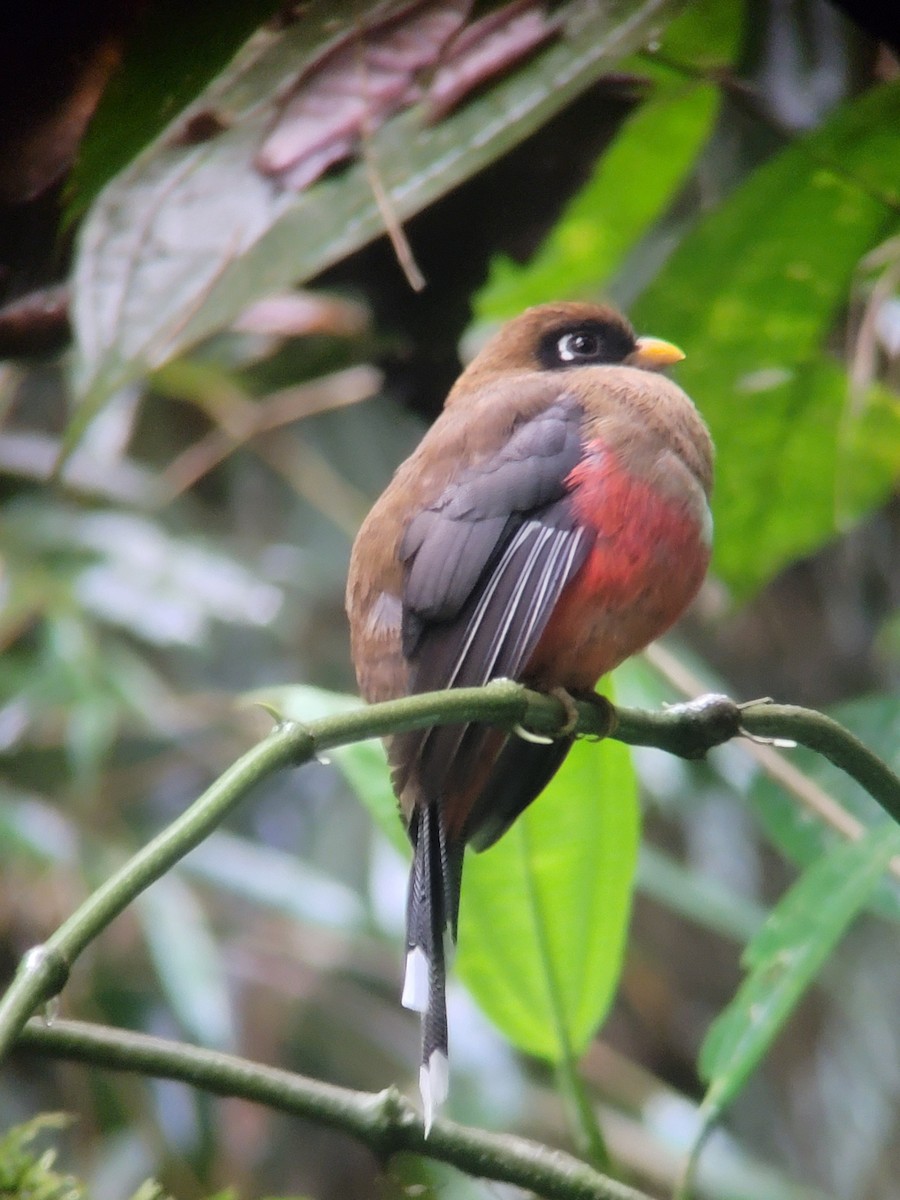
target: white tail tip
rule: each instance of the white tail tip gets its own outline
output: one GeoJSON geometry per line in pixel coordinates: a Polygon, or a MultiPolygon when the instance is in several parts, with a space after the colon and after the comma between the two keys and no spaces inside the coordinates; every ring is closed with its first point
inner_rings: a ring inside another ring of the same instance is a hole
{"type": "Polygon", "coordinates": [[[417,946],[407,953],[405,976],[401,1000],[402,1006],[422,1014],[427,1011],[429,999],[429,977],[430,973],[428,959],[423,949],[417,946]]]}
{"type": "Polygon", "coordinates": [[[449,1087],[449,1070],[447,1057],[440,1051],[434,1049],[427,1063],[420,1067],[419,1083],[423,1104],[424,1127],[425,1137],[429,1135],[435,1115],[447,1098],[449,1087]]]}

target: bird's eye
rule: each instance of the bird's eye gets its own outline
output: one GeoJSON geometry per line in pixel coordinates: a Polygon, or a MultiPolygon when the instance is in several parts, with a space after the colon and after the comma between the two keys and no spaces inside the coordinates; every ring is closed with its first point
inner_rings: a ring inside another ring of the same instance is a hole
{"type": "Polygon", "coordinates": [[[556,348],[560,361],[568,363],[583,360],[591,360],[599,357],[602,347],[600,338],[596,333],[582,331],[566,333],[559,338],[556,348]]]}
{"type": "Polygon", "coordinates": [[[587,319],[548,329],[541,337],[538,343],[536,356],[542,368],[546,370],[574,369],[590,365],[609,365],[624,362],[635,349],[635,339],[630,327],[620,318],[610,319],[587,319]]]}

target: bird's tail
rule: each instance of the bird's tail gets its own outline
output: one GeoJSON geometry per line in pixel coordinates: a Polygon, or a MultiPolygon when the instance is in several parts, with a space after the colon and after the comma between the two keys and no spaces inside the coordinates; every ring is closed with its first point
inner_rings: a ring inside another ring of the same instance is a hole
{"type": "Polygon", "coordinates": [[[415,847],[407,903],[407,958],[402,1000],[404,1006],[422,1014],[422,1058],[419,1081],[423,1104],[426,1136],[435,1114],[448,1094],[448,1038],[447,1034],[445,933],[448,929],[455,940],[462,864],[462,848],[448,847],[437,805],[433,803],[419,808],[411,831],[415,847]]]}

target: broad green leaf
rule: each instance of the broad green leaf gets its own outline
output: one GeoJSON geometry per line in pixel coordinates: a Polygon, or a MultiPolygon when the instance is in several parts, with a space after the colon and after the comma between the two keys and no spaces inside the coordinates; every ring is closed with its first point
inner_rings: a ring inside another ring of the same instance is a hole
{"type": "MultiPolygon", "coordinates": [[[[253,299],[313,275],[384,231],[384,223],[373,195],[366,164],[359,162],[297,195],[276,187],[251,166],[271,118],[278,87],[288,68],[296,73],[331,36],[329,22],[355,14],[356,5],[312,0],[301,21],[260,43],[252,39],[230,69],[197,99],[190,112],[212,111],[227,118],[227,129],[196,145],[174,137],[175,125],[101,192],[81,229],[74,271],[75,379],[83,423],[112,391],[229,323],[253,299]]],[[[614,7],[577,0],[566,7],[566,33],[520,68],[440,122],[427,127],[420,110],[412,109],[387,122],[371,139],[367,151],[399,220],[407,218],[522,140],[660,26],[667,0],[632,0],[614,7]]]]}
{"type": "Polygon", "coordinates": [[[580,191],[534,258],[524,268],[503,257],[493,261],[488,282],[477,298],[475,311],[481,320],[507,319],[529,305],[564,298],[595,296],[639,237],[659,217],[683,182],[709,132],[717,106],[717,90],[710,84],[685,84],[679,77],[669,76],[665,83],[659,83],[654,94],[624,124],[610,148],[602,156],[588,184],[580,191]]]}
{"type": "MultiPolygon", "coordinates": [[[[834,847],[839,836],[792,797],[781,786],[761,775],[752,786],[749,798],[773,842],[798,866],[809,867],[834,847]]],[[[830,710],[829,715],[850,730],[884,760],[891,769],[900,775],[900,699],[892,695],[880,695],[853,701],[830,710]]],[[[861,786],[820,755],[801,747],[790,752],[790,761],[867,827],[883,821],[883,811],[861,786]]],[[[900,882],[885,875],[876,885],[872,898],[873,907],[884,916],[900,921],[900,882]]]]}
{"type": "Polygon", "coordinates": [[[206,915],[193,890],[176,874],[171,872],[158,880],[137,899],[135,910],[142,924],[149,951],[166,994],[177,1017],[193,1040],[204,1046],[222,1050],[234,1049],[236,1037],[227,978],[218,947],[209,927],[206,915]]]}
{"type": "MultiPolygon", "coordinates": [[[[364,804],[379,827],[393,844],[404,853],[409,853],[409,845],[399,816],[397,802],[390,784],[390,773],[382,743],[377,738],[329,749],[328,757],[341,772],[359,800],[364,804]]],[[[280,717],[304,723],[359,710],[364,703],[357,697],[304,685],[286,685],[281,687],[267,687],[245,696],[245,700],[274,709],[280,717]]]]}
{"type": "MultiPolygon", "coordinates": [[[[846,375],[835,363],[824,360],[795,365],[780,381],[773,376],[758,390],[740,398],[742,416],[714,433],[718,455],[717,482],[713,502],[716,525],[715,569],[740,594],[765,582],[778,567],[819,546],[857,516],[876,506],[888,493],[900,467],[900,408],[895,397],[881,387],[870,388],[864,411],[844,422],[850,396],[846,375]]],[[[695,397],[702,394],[692,385],[686,385],[695,397]]],[[[716,417],[704,411],[712,426],[716,417]]],[[[704,385],[703,406],[708,392],[704,385]]]]}
{"type": "Polygon", "coordinates": [[[747,948],[744,959],[748,974],[733,1000],[714,1022],[701,1049],[699,1068],[709,1087],[701,1108],[704,1123],[698,1146],[706,1131],[741,1088],[784,1025],[799,1000],[855,916],[863,909],[891,858],[900,853],[900,828],[885,822],[857,842],[842,843],[808,870],[781,900],[747,948]]]}
{"type": "MultiPolygon", "coordinates": [[[[654,49],[665,62],[682,64],[690,70],[711,75],[732,65],[741,47],[747,15],[745,0],[693,0],[667,27],[654,49]]],[[[654,54],[650,52],[642,56],[653,61],[654,54]]]]}
{"type": "Polygon", "coordinates": [[[619,976],[636,860],[639,821],[635,779],[628,749],[609,739],[599,744],[578,740],[552,783],[495,845],[481,855],[468,854],[464,868],[457,971],[483,1010],[516,1047],[556,1064],[582,1053],[609,1008],[619,976]]]}
{"type": "Polygon", "coordinates": [[[761,167],[685,239],[632,313],[638,327],[675,340],[689,355],[676,374],[708,419],[718,449],[715,568],[739,595],[749,592],[790,559],[814,548],[888,491],[900,461],[900,412],[883,392],[874,392],[866,412],[858,420],[842,419],[848,402],[845,376],[829,356],[827,341],[837,315],[847,301],[859,260],[897,227],[900,204],[900,157],[893,151],[900,114],[900,83],[880,87],[841,107],[820,130],[796,142],[761,167]]]}

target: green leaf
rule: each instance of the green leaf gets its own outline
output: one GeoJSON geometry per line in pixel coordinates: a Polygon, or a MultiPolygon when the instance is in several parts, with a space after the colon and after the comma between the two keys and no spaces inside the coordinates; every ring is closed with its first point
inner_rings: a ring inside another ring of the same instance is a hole
{"type": "MultiPolygon", "coordinates": [[[[749,798],[771,840],[798,866],[807,867],[828,853],[838,841],[839,836],[771,779],[759,775],[750,790],[749,798]]],[[[900,740],[896,737],[900,717],[900,702],[893,694],[863,698],[831,709],[828,714],[855,734],[900,775],[900,740]]],[[[883,811],[861,786],[819,754],[799,747],[791,752],[791,762],[853,816],[868,827],[883,821],[883,811]]],[[[872,906],[877,912],[894,920],[900,920],[900,883],[893,877],[884,876],[877,883],[872,896],[872,906]]]]}
{"type": "Polygon", "coordinates": [[[842,843],[813,866],[786,894],[747,948],[744,959],[748,974],[733,1000],[714,1022],[701,1049],[699,1068],[710,1085],[701,1107],[704,1128],[697,1143],[740,1089],[781,1030],[799,1000],[855,916],[863,909],[891,858],[900,852],[900,828],[885,822],[857,842],[842,843]]]}
{"type": "Polygon", "coordinates": [[[888,494],[900,461],[900,411],[896,398],[879,386],[871,388],[865,410],[844,424],[849,398],[846,374],[833,363],[821,360],[792,368],[788,377],[743,400],[743,424],[732,419],[727,434],[716,433],[718,456],[717,496],[713,502],[717,531],[714,567],[740,595],[764,582],[778,567],[816,548],[856,517],[872,508],[888,494]]]}
{"type": "Polygon", "coordinates": [[[687,237],[632,312],[639,329],[675,340],[689,354],[677,377],[708,419],[719,454],[714,506],[717,531],[714,567],[738,594],[747,594],[791,558],[812,549],[887,492],[895,476],[900,447],[900,415],[884,393],[873,393],[871,405],[859,420],[843,422],[847,389],[844,373],[828,358],[827,339],[848,296],[858,261],[896,227],[900,195],[900,157],[888,149],[900,120],[900,83],[883,86],[840,108],[822,128],[788,147],[758,170],[687,237]]]}
{"type": "MultiPolygon", "coordinates": [[[[409,854],[409,843],[399,816],[397,802],[390,783],[390,772],[382,742],[377,738],[329,749],[328,755],[388,839],[404,854],[409,854]]],[[[246,701],[274,709],[282,718],[304,723],[359,710],[363,702],[357,697],[304,685],[262,688],[244,697],[246,701]]]]}
{"type": "MultiPolygon", "coordinates": [[[[100,194],[81,229],[74,270],[75,381],[83,402],[78,421],[82,425],[112,391],[226,325],[253,299],[315,274],[384,231],[384,223],[372,193],[367,166],[362,161],[296,195],[276,187],[252,166],[287,71],[298,72],[326,42],[326,19],[339,21],[356,12],[356,5],[318,2],[309,5],[302,21],[261,43],[252,40],[227,72],[200,96],[190,111],[226,114],[228,127],[216,136],[195,145],[166,133],[100,194]]],[[[666,6],[655,0],[609,7],[578,0],[566,7],[567,33],[524,65],[442,121],[426,127],[421,110],[412,109],[387,122],[371,139],[367,150],[399,219],[405,219],[516,145],[643,40],[666,6]]]]}
{"type": "Polygon", "coordinates": [[[493,848],[480,855],[469,854],[465,866],[460,917],[458,973],[486,1014],[518,1048],[556,1064],[572,1059],[584,1050],[610,1005],[619,976],[636,860],[639,822],[635,779],[628,749],[608,739],[599,744],[579,740],[549,786],[493,848]]]}
{"type": "Polygon", "coordinates": [[[657,53],[663,61],[683,64],[693,71],[711,74],[729,67],[741,49],[745,25],[748,18],[747,5],[741,0],[694,0],[668,25],[653,52],[648,51],[642,57],[653,61],[657,53]]]}
{"type": "Polygon", "coordinates": [[[481,320],[500,320],[514,315],[529,305],[558,299],[594,296],[619,265],[629,249],[666,208],[688,172],[708,134],[717,108],[717,91],[711,84],[686,84],[679,78],[670,76],[624,124],[610,148],[602,156],[591,179],[570,204],[562,218],[529,264],[521,268],[505,257],[493,260],[488,281],[476,299],[475,312],[481,320]]]}

